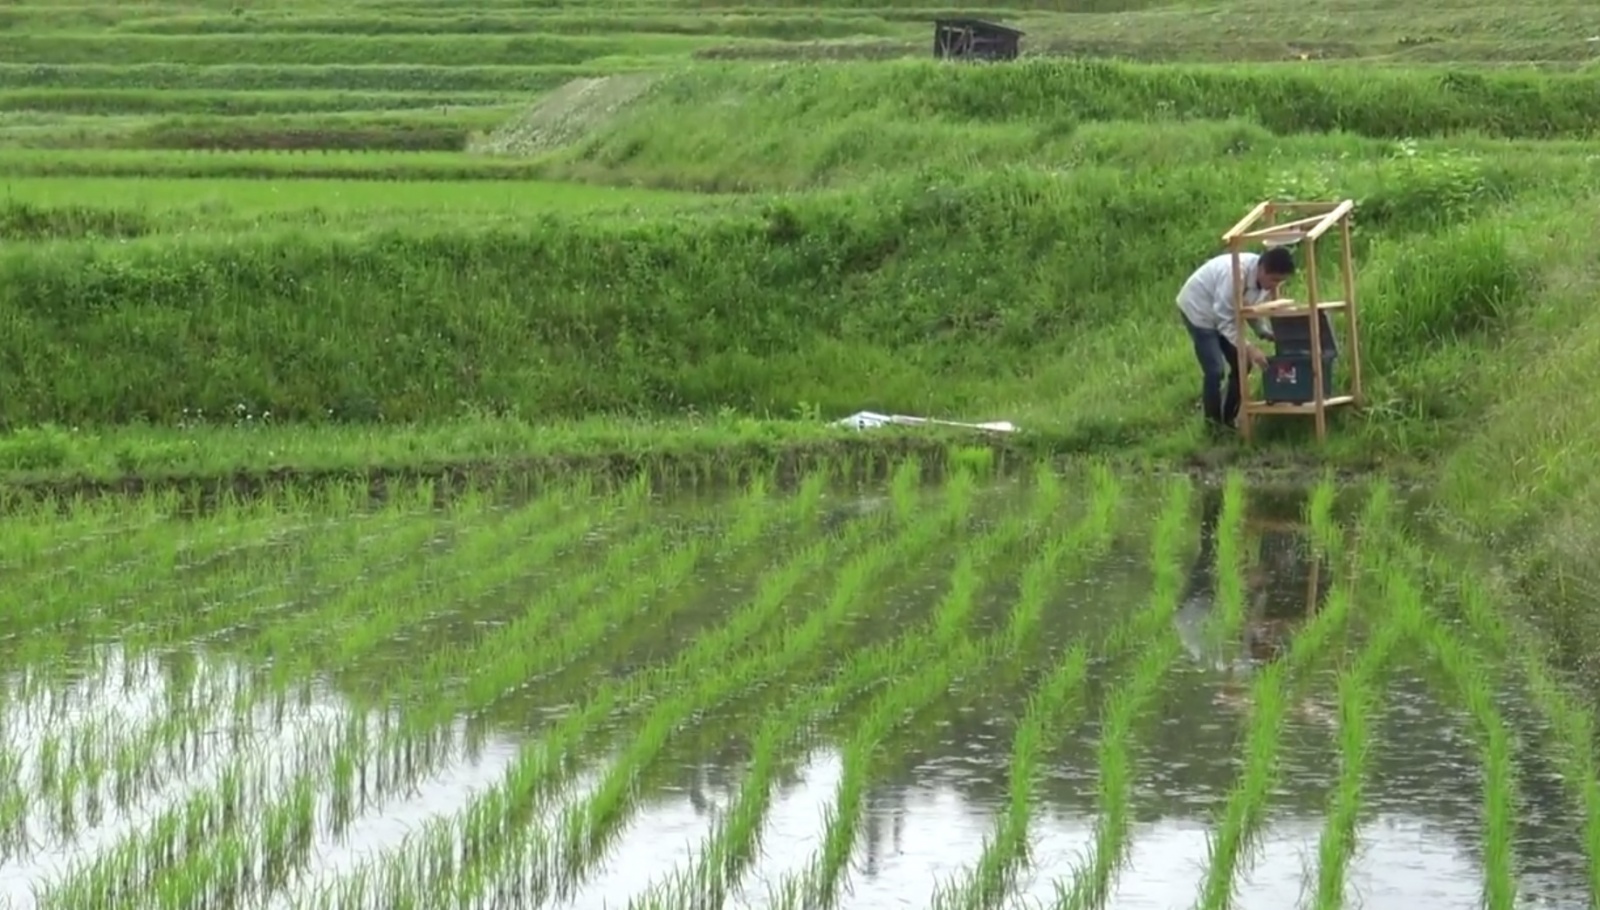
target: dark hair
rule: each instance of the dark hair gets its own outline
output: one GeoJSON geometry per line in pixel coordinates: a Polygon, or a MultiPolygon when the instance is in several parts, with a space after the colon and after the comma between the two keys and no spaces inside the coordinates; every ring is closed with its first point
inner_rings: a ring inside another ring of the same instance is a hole
{"type": "Polygon", "coordinates": [[[1264,251],[1261,255],[1258,262],[1260,269],[1271,274],[1289,276],[1294,274],[1296,267],[1292,251],[1286,246],[1274,246],[1264,251]]]}

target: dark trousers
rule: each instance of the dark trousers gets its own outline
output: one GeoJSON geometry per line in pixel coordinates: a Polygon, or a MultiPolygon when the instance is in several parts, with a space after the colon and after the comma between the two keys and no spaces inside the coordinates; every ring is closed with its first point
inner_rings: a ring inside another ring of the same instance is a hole
{"type": "Polygon", "coordinates": [[[1230,425],[1234,423],[1241,406],[1237,372],[1237,348],[1218,331],[1198,328],[1180,314],[1191,337],[1195,354],[1202,371],[1202,400],[1205,417],[1209,422],[1230,425]]]}
{"type": "Polygon", "coordinates": [[[1216,595],[1215,563],[1217,544],[1216,537],[1222,506],[1222,490],[1214,488],[1201,491],[1202,501],[1199,550],[1189,568],[1184,595],[1185,602],[1202,598],[1206,603],[1212,603],[1216,595]]]}

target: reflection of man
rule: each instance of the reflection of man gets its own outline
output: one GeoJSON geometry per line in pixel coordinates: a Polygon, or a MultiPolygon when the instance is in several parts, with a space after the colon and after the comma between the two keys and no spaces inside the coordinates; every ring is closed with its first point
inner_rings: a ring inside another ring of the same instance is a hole
{"type": "Polygon", "coordinates": [[[1216,533],[1222,507],[1222,490],[1215,488],[1205,488],[1202,493],[1202,514],[1200,524],[1200,548],[1190,568],[1182,600],[1175,617],[1180,641],[1196,662],[1215,670],[1243,672],[1249,668],[1249,658],[1231,656],[1219,640],[1207,633],[1206,624],[1214,613],[1216,598],[1216,533]]]}
{"type": "MultiPolygon", "coordinates": [[[[1294,627],[1304,620],[1311,606],[1305,598],[1310,587],[1311,561],[1304,549],[1310,544],[1297,529],[1278,529],[1262,531],[1261,559],[1245,579],[1247,603],[1242,654],[1210,634],[1205,627],[1216,610],[1216,536],[1222,505],[1222,491],[1210,488],[1203,493],[1199,551],[1194,560],[1175,620],[1181,643],[1199,664],[1228,674],[1213,698],[1216,704],[1244,710],[1250,706],[1249,688],[1238,677],[1247,676],[1254,667],[1280,658],[1287,651],[1287,641],[1294,627]]],[[[1331,711],[1308,700],[1297,703],[1295,712],[1310,720],[1330,724],[1336,717],[1331,711]]],[[[1326,573],[1318,573],[1316,595],[1319,601],[1326,591],[1326,573]]]]}
{"type": "Polygon", "coordinates": [[[1285,528],[1280,526],[1262,530],[1259,563],[1265,575],[1274,581],[1260,594],[1256,619],[1250,630],[1250,646],[1253,654],[1263,660],[1274,659],[1286,650],[1294,628],[1308,616],[1327,595],[1330,580],[1329,573],[1321,571],[1308,535],[1298,528],[1285,528]]]}
{"type": "MultiPolygon", "coordinates": [[[[1261,558],[1245,578],[1246,610],[1244,637],[1246,654],[1231,658],[1226,647],[1206,634],[1205,626],[1216,610],[1216,537],[1223,499],[1221,489],[1207,488],[1202,495],[1201,539],[1175,619],[1182,644],[1196,661],[1217,670],[1244,672],[1254,665],[1281,657],[1294,626],[1304,619],[1310,607],[1305,596],[1310,587],[1310,560],[1303,534],[1294,529],[1270,529],[1262,532],[1261,558]]],[[[1318,599],[1325,593],[1326,578],[1318,576],[1318,599]]]]}

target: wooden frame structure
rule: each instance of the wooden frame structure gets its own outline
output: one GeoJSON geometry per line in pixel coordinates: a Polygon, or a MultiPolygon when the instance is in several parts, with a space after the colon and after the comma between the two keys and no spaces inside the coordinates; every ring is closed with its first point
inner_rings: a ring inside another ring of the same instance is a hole
{"type": "Polygon", "coordinates": [[[1348,199],[1338,202],[1261,202],[1222,236],[1232,258],[1235,315],[1242,342],[1246,321],[1266,317],[1309,316],[1313,399],[1304,404],[1265,401],[1252,396],[1249,365],[1244,344],[1238,345],[1236,372],[1240,396],[1239,428],[1246,442],[1252,439],[1252,420],[1256,415],[1295,414],[1314,417],[1318,443],[1326,441],[1328,409],[1348,404],[1363,406],[1358,318],[1351,248],[1351,216],[1355,203],[1348,199]],[[1280,298],[1249,306],[1244,304],[1244,277],[1240,255],[1252,242],[1268,246],[1300,244],[1304,250],[1302,268],[1307,299],[1302,303],[1290,298],[1280,298]],[[1331,397],[1326,394],[1320,313],[1345,312],[1350,366],[1350,393],[1331,397]],[[1324,301],[1319,298],[1316,241],[1337,227],[1344,300],[1324,301]]]}

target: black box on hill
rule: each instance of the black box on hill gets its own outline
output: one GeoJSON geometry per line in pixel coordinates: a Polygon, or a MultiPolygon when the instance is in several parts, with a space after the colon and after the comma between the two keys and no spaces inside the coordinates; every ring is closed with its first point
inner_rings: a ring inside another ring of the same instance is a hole
{"type": "MultiPolygon", "coordinates": [[[[1270,324],[1274,339],[1274,353],[1269,356],[1263,379],[1265,401],[1271,403],[1309,403],[1313,401],[1315,390],[1311,348],[1310,315],[1271,317],[1270,324]]],[[[1327,313],[1318,311],[1322,350],[1322,370],[1325,397],[1334,395],[1333,367],[1337,354],[1337,340],[1327,313]]]]}

